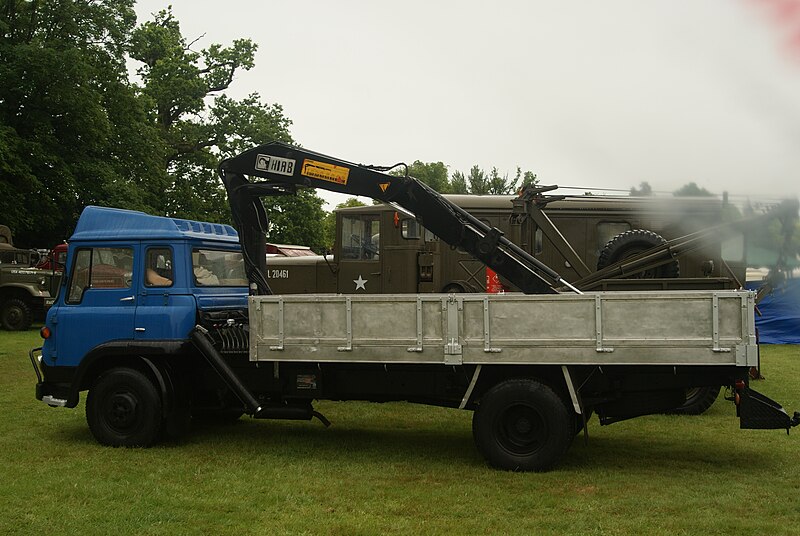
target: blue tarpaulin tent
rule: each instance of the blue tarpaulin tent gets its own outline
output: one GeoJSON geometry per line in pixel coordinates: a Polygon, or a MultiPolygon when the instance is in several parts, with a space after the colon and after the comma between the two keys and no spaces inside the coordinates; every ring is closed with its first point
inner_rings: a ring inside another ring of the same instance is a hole
{"type": "MultiPolygon", "coordinates": [[[[756,327],[758,331],[760,344],[800,344],[800,279],[788,279],[782,283],[770,294],[764,297],[757,307],[763,316],[756,316],[756,327]]],[[[761,282],[749,282],[746,287],[755,290],[760,286],[761,282]]]]}

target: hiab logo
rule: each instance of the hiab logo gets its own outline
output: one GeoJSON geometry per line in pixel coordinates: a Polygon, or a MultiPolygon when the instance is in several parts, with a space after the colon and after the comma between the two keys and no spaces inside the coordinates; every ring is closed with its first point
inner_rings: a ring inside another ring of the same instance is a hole
{"type": "Polygon", "coordinates": [[[294,173],[296,162],[295,160],[262,154],[256,156],[255,167],[256,171],[261,171],[288,176],[292,176],[294,173]]]}

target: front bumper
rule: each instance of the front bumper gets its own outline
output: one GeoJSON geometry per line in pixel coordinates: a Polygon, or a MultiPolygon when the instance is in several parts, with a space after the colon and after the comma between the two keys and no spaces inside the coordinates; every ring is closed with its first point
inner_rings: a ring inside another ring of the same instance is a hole
{"type": "Polygon", "coordinates": [[[45,381],[45,372],[41,360],[41,355],[42,347],[30,349],[29,357],[37,377],[37,382],[35,390],[36,399],[41,401],[52,407],[64,407],[68,405],[70,387],[70,383],[58,383],[45,381]]]}

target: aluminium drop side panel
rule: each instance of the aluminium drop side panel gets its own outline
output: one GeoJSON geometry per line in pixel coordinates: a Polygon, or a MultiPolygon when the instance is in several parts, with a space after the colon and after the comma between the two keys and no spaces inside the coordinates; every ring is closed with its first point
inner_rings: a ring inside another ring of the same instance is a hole
{"type": "Polygon", "coordinates": [[[670,291],[662,292],[621,292],[572,295],[475,294],[256,296],[249,299],[251,326],[251,361],[281,361],[464,364],[603,364],[706,365],[755,366],[757,359],[754,326],[754,293],[739,291],[670,291]]]}

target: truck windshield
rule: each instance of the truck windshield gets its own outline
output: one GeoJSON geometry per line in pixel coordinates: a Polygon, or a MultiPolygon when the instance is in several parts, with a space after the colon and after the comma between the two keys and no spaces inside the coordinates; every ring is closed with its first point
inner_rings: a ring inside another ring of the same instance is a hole
{"type": "Polygon", "coordinates": [[[228,251],[203,249],[194,249],[192,253],[193,274],[196,285],[201,286],[247,286],[248,282],[245,274],[243,258],[241,253],[228,251]]]}

